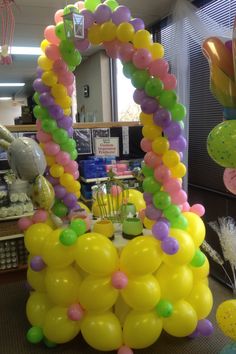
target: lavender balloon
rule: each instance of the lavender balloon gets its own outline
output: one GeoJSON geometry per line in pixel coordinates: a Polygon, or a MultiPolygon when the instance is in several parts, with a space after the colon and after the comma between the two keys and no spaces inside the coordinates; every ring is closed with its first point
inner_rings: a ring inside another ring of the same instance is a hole
{"type": "Polygon", "coordinates": [[[133,18],[135,19],[131,19],[129,22],[134,28],[135,32],[136,31],[140,30],[145,29],[145,25],[143,20],[139,18],[133,18]]]}
{"type": "Polygon", "coordinates": [[[91,27],[95,20],[94,17],[93,13],[91,11],[84,9],[79,13],[84,16],[84,29],[87,29],[91,27]]]}
{"type": "Polygon", "coordinates": [[[197,329],[200,334],[204,336],[209,336],[213,333],[214,329],[213,325],[210,320],[206,319],[203,319],[198,321],[197,329]]]}
{"type": "Polygon", "coordinates": [[[193,339],[197,338],[200,334],[198,330],[196,329],[187,337],[193,339]]]}
{"type": "Polygon", "coordinates": [[[110,20],[112,15],[112,13],[111,8],[104,4],[100,4],[102,5],[98,5],[94,13],[94,18],[96,22],[96,23],[101,24],[110,20]]]}
{"type": "Polygon", "coordinates": [[[171,117],[170,113],[166,109],[160,108],[154,113],[153,118],[154,124],[155,124],[163,128],[164,128],[168,127],[171,121],[171,117]]]}
{"type": "Polygon", "coordinates": [[[31,259],[30,264],[30,266],[33,271],[38,272],[42,270],[46,267],[46,265],[41,257],[42,256],[35,256],[31,259]]]}
{"type": "Polygon", "coordinates": [[[58,122],[58,127],[67,130],[72,127],[73,123],[73,121],[71,117],[65,117],[61,119],[58,122]]]}
{"type": "Polygon", "coordinates": [[[112,14],[112,22],[117,25],[121,24],[123,22],[129,22],[131,18],[131,13],[128,7],[124,6],[118,6],[112,14]]]}
{"type": "Polygon", "coordinates": [[[68,136],[72,138],[73,136],[74,131],[72,127],[67,130],[68,136]]]}
{"type": "Polygon", "coordinates": [[[163,252],[169,255],[172,255],[177,253],[179,248],[179,245],[177,240],[171,237],[167,237],[167,238],[163,240],[161,244],[161,249],[162,247],[163,252]]]}
{"type": "Polygon", "coordinates": [[[86,52],[90,47],[90,43],[88,39],[86,38],[82,40],[77,40],[74,42],[76,49],[80,51],[81,52],[86,52]]]}
{"type": "Polygon", "coordinates": [[[169,229],[168,225],[164,222],[163,221],[159,221],[153,225],[152,230],[153,234],[155,238],[162,241],[168,238],[169,233],[169,229]]]}
{"type": "Polygon", "coordinates": [[[175,139],[169,141],[170,145],[170,149],[175,150],[179,152],[183,152],[186,149],[187,145],[186,139],[181,135],[179,136],[175,139]]]}
{"type": "Polygon", "coordinates": [[[37,67],[36,71],[38,78],[42,78],[41,77],[44,71],[39,67],[37,67]]]}
{"type": "Polygon", "coordinates": [[[164,129],[164,133],[168,138],[169,139],[174,139],[181,135],[182,131],[182,129],[179,123],[174,121],[172,121],[169,125],[169,126],[164,129]]]}
{"type": "Polygon", "coordinates": [[[68,193],[63,199],[64,204],[68,207],[70,208],[74,208],[76,206],[77,202],[77,198],[74,194],[70,193],[68,193]]]}
{"type": "Polygon", "coordinates": [[[153,196],[151,193],[145,192],[144,191],[143,196],[144,199],[147,204],[152,204],[153,196]]]}
{"type": "Polygon", "coordinates": [[[65,188],[62,186],[58,184],[59,185],[55,185],[54,188],[56,198],[61,199],[62,199],[66,196],[67,192],[65,188]]]}
{"type": "Polygon", "coordinates": [[[39,98],[40,103],[45,107],[49,107],[54,105],[55,103],[54,99],[50,94],[46,92],[47,93],[42,93],[39,98]]]}
{"type": "Polygon", "coordinates": [[[48,109],[50,116],[56,120],[59,120],[63,118],[64,117],[64,113],[62,108],[58,105],[54,104],[55,105],[50,106],[48,109]]]}
{"type": "Polygon", "coordinates": [[[143,112],[147,114],[151,114],[157,111],[158,107],[159,108],[157,100],[155,98],[151,98],[147,97],[148,98],[144,98],[141,103],[141,108],[143,112]]]}
{"type": "Polygon", "coordinates": [[[59,184],[59,179],[57,178],[55,178],[50,175],[48,175],[47,178],[48,181],[54,186],[58,184],[59,184]]]}
{"type": "Polygon", "coordinates": [[[49,92],[50,90],[50,88],[48,86],[44,85],[42,80],[38,78],[39,79],[34,80],[33,85],[34,90],[38,92],[38,93],[42,93],[49,92]]]}
{"type": "Polygon", "coordinates": [[[164,223],[169,227],[170,227],[170,223],[166,218],[162,217],[159,219],[159,222],[163,222],[164,223]]]}
{"type": "Polygon", "coordinates": [[[153,220],[157,220],[161,217],[162,213],[162,211],[154,207],[154,205],[148,205],[145,211],[145,214],[148,219],[153,220]]]}
{"type": "Polygon", "coordinates": [[[141,104],[142,101],[146,98],[147,98],[147,96],[144,90],[136,89],[135,90],[133,96],[133,100],[136,102],[134,103],[141,104]]]}

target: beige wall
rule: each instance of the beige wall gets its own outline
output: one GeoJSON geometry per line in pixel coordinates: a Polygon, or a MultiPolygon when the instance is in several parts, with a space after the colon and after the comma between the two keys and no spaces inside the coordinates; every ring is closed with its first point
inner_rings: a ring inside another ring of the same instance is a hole
{"type": "Polygon", "coordinates": [[[17,117],[21,116],[21,106],[22,104],[16,102],[12,103],[14,102],[11,100],[9,101],[0,101],[0,124],[7,125],[14,125],[14,118],[19,118],[17,117]]]}
{"type": "Polygon", "coordinates": [[[81,112],[81,107],[85,106],[84,107],[85,111],[85,121],[93,121],[98,122],[107,121],[111,121],[111,107],[110,84],[109,63],[109,59],[103,51],[99,51],[99,52],[89,57],[86,61],[82,63],[76,71],[76,79],[77,99],[78,111],[81,112]],[[88,98],[84,97],[83,90],[83,85],[88,85],[90,93],[88,98]]]}

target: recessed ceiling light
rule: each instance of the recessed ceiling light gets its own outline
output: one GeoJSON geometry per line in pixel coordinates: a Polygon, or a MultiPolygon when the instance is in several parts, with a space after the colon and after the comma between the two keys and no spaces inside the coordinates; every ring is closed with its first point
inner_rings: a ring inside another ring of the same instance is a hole
{"type": "Polygon", "coordinates": [[[0,100],[3,101],[7,101],[12,99],[12,97],[0,97],[0,100]]]}
{"type": "Polygon", "coordinates": [[[0,87],[21,87],[25,86],[25,83],[0,83],[0,87]]]}
{"type": "Polygon", "coordinates": [[[35,55],[37,56],[43,53],[39,47],[20,47],[14,46],[12,47],[11,48],[11,54],[14,55],[35,55]]]}

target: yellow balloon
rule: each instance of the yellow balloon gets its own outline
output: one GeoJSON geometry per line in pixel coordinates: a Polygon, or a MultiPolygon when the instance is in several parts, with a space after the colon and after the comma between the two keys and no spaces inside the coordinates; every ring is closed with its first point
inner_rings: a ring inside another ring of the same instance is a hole
{"type": "Polygon", "coordinates": [[[53,86],[57,83],[57,79],[58,79],[56,74],[52,71],[45,71],[42,75],[42,80],[45,85],[49,86],[53,86]]]}
{"type": "Polygon", "coordinates": [[[174,166],[175,167],[170,168],[171,176],[173,178],[183,178],[186,174],[186,170],[187,172],[186,166],[181,162],[174,166]]]}
{"type": "Polygon", "coordinates": [[[53,65],[53,61],[49,59],[44,55],[40,55],[42,56],[39,56],[38,61],[38,66],[45,71],[47,71],[51,70],[53,65]]]}
{"type": "Polygon", "coordinates": [[[199,281],[194,286],[192,290],[187,299],[187,300],[192,306],[196,312],[198,319],[200,320],[208,316],[212,309],[213,303],[213,299],[212,294],[208,286],[203,283],[199,281]]]}
{"type": "Polygon", "coordinates": [[[190,235],[191,236],[196,247],[200,247],[205,238],[206,231],[205,226],[202,220],[197,214],[190,212],[184,212],[183,214],[187,220],[188,222],[188,227],[186,230],[190,235]]]}
{"type": "Polygon", "coordinates": [[[152,126],[154,125],[153,118],[153,114],[148,114],[141,112],[139,117],[140,119],[140,123],[145,126],[146,125],[152,126]]]}
{"type": "Polygon", "coordinates": [[[75,258],[76,245],[69,246],[66,246],[62,245],[59,239],[62,229],[55,229],[45,241],[44,246],[42,252],[42,257],[44,261],[48,266],[60,269],[68,266],[74,262],[75,258]]]}
{"type": "Polygon", "coordinates": [[[43,52],[45,52],[46,49],[49,44],[50,46],[50,43],[45,39],[41,42],[40,47],[43,52]]]}
{"type": "Polygon", "coordinates": [[[30,267],[28,267],[27,274],[27,280],[30,286],[35,290],[39,292],[46,292],[45,280],[46,270],[46,269],[41,270],[43,271],[37,272],[33,271],[30,267]]]}
{"type": "Polygon", "coordinates": [[[123,328],[124,324],[126,317],[131,310],[131,307],[129,307],[122,297],[120,294],[114,306],[114,313],[118,318],[123,328]]]}
{"type": "Polygon", "coordinates": [[[197,315],[194,309],[188,302],[183,300],[180,300],[174,304],[173,312],[171,316],[163,320],[163,327],[166,332],[171,335],[177,337],[184,337],[189,335],[196,329],[197,323],[198,322],[197,315]]]}
{"type": "Polygon", "coordinates": [[[54,203],[55,195],[54,190],[52,186],[48,180],[43,176],[39,175],[40,176],[37,176],[33,184],[32,191],[32,198],[35,203],[41,208],[46,210],[50,210],[52,207],[54,203]]]}
{"type": "Polygon", "coordinates": [[[110,22],[106,22],[101,25],[100,30],[101,41],[105,42],[114,40],[116,37],[116,26],[113,22],[109,21],[110,22]]]}
{"type": "Polygon", "coordinates": [[[74,303],[78,302],[79,296],[79,287],[82,280],[79,274],[72,266],[62,269],[54,269],[50,267],[48,268],[46,273],[45,282],[47,293],[52,302],[57,305],[64,306],[68,306],[74,303]]]}
{"type": "Polygon", "coordinates": [[[56,103],[63,109],[69,109],[71,106],[72,102],[71,98],[72,97],[66,96],[62,98],[55,98],[55,103],[56,103]]]}
{"type": "Polygon", "coordinates": [[[221,303],[217,309],[216,315],[216,319],[219,327],[220,327],[224,334],[234,340],[236,340],[236,300],[232,299],[233,300],[228,300],[221,303]]]}
{"type": "Polygon", "coordinates": [[[115,350],[119,349],[121,346],[123,341],[122,338],[122,331],[121,326],[117,317],[113,313],[109,312],[107,312],[100,314],[87,314],[82,323],[81,330],[83,336],[86,341],[89,345],[95,349],[103,352],[115,350]]]}
{"type": "Polygon", "coordinates": [[[46,160],[48,166],[51,166],[55,164],[55,157],[53,156],[45,156],[46,160]]]}
{"type": "Polygon", "coordinates": [[[123,249],[120,258],[120,266],[121,270],[128,274],[135,275],[140,275],[138,276],[149,274],[155,272],[159,267],[162,261],[163,254],[157,241],[154,237],[150,236],[139,236],[130,241],[123,249]]]}
{"type": "Polygon", "coordinates": [[[88,311],[98,311],[103,312],[109,310],[115,303],[117,299],[118,295],[118,290],[112,287],[110,277],[105,277],[87,276],[83,281],[79,289],[79,301],[83,308],[88,311]]]}
{"type": "Polygon", "coordinates": [[[52,306],[52,304],[48,297],[46,293],[43,293],[35,291],[30,296],[27,302],[26,307],[26,314],[29,321],[32,326],[38,326],[42,327],[46,315],[49,310],[52,306]]]}
{"type": "Polygon", "coordinates": [[[64,112],[65,117],[66,116],[70,116],[72,112],[71,109],[72,108],[68,108],[63,110],[64,112]]]}
{"type": "Polygon", "coordinates": [[[91,212],[87,205],[86,205],[80,201],[78,202],[80,203],[78,203],[80,207],[86,211],[88,213],[86,214],[91,214],[91,212]]]}
{"type": "Polygon", "coordinates": [[[193,277],[192,272],[189,266],[178,266],[172,267],[164,264],[157,270],[156,277],[159,283],[161,290],[161,297],[170,301],[175,301],[187,297],[190,293],[193,287],[193,277]]]}
{"type": "Polygon", "coordinates": [[[152,143],[152,150],[157,154],[163,154],[167,152],[169,148],[169,142],[167,138],[160,136],[161,137],[157,137],[152,143]]]}
{"type": "Polygon", "coordinates": [[[73,193],[80,191],[81,187],[81,185],[79,181],[74,181],[71,185],[67,185],[66,188],[68,192],[73,193]]]}
{"type": "Polygon", "coordinates": [[[102,43],[101,28],[101,26],[96,24],[93,24],[88,30],[88,39],[90,43],[94,45],[98,45],[102,43]]]}
{"type": "Polygon", "coordinates": [[[122,22],[117,28],[116,34],[119,41],[120,40],[122,42],[128,42],[132,41],[134,34],[135,33],[134,28],[131,24],[127,22],[122,22]]]}
{"type": "Polygon", "coordinates": [[[41,255],[44,244],[46,239],[52,231],[53,231],[51,227],[50,227],[44,223],[37,223],[30,226],[25,233],[24,240],[26,249],[33,255],[41,255]]]}
{"type": "Polygon", "coordinates": [[[129,189],[128,192],[128,202],[134,204],[136,208],[137,212],[139,212],[141,210],[146,208],[146,204],[143,198],[143,194],[139,191],[134,189],[129,189]]]}
{"type": "Polygon", "coordinates": [[[68,187],[66,186],[70,186],[69,185],[74,183],[74,179],[72,175],[68,173],[64,173],[61,177],[60,175],[60,184],[66,188],[68,187]]]}
{"type": "Polygon", "coordinates": [[[153,225],[157,222],[155,220],[151,220],[146,217],[145,217],[143,221],[143,224],[146,229],[152,230],[153,225]]]}
{"type": "Polygon", "coordinates": [[[143,137],[149,140],[155,140],[156,138],[161,136],[162,132],[162,128],[153,124],[153,126],[149,125],[145,125],[142,129],[142,131],[143,137]]]}
{"type": "Polygon", "coordinates": [[[151,52],[153,60],[160,59],[164,57],[164,47],[159,43],[154,43],[149,47],[149,51],[151,52]]]}
{"type": "Polygon", "coordinates": [[[133,39],[133,43],[136,49],[137,48],[145,48],[149,49],[151,44],[152,44],[152,37],[150,33],[146,30],[138,30],[134,35],[133,39]]]}
{"type": "Polygon", "coordinates": [[[54,85],[51,90],[52,95],[56,98],[63,98],[67,95],[67,91],[65,86],[61,84],[58,83],[54,85]]]}
{"type": "Polygon", "coordinates": [[[111,274],[118,269],[118,254],[116,249],[111,241],[106,237],[102,235],[95,233],[88,233],[83,235],[78,238],[76,253],[76,261],[79,266],[85,271],[93,275],[100,276],[106,276],[111,274]]]}
{"type": "Polygon", "coordinates": [[[170,236],[176,239],[177,240],[179,244],[179,248],[176,254],[172,255],[169,255],[165,254],[163,260],[166,264],[171,265],[182,265],[190,263],[195,253],[195,247],[191,237],[188,233],[182,230],[178,229],[170,229],[170,236]]]}
{"type": "Polygon", "coordinates": [[[179,153],[174,150],[167,150],[169,151],[165,152],[162,158],[164,165],[170,168],[172,168],[176,166],[180,162],[180,158],[179,153]]]}
{"type": "Polygon", "coordinates": [[[50,169],[50,173],[52,177],[57,178],[61,177],[64,173],[64,169],[63,166],[62,166],[58,164],[55,164],[51,166],[50,169]]]}
{"type": "Polygon", "coordinates": [[[128,284],[121,292],[122,295],[125,301],[131,308],[135,310],[148,311],[152,309],[156,306],[160,299],[161,295],[160,287],[158,282],[154,276],[150,274],[144,276],[138,277],[133,277],[129,278],[128,284]]]}
{"type": "Polygon", "coordinates": [[[124,344],[135,349],[140,349],[145,348],[151,345],[156,342],[160,335],[162,330],[162,320],[157,315],[155,311],[143,312],[145,311],[131,311],[127,316],[124,324],[123,333],[124,340],[124,344]]]}
{"type": "Polygon", "coordinates": [[[77,336],[80,330],[80,322],[76,321],[69,320],[67,313],[68,309],[62,307],[56,306],[51,309],[47,312],[43,326],[43,332],[45,337],[50,341],[61,344],[65,343],[71,340],[77,336]]]}
{"type": "Polygon", "coordinates": [[[203,265],[200,267],[196,267],[190,266],[190,270],[191,269],[193,274],[194,280],[201,280],[209,275],[209,262],[207,258],[208,257],[205,257],[205,261],[203,265]]]}

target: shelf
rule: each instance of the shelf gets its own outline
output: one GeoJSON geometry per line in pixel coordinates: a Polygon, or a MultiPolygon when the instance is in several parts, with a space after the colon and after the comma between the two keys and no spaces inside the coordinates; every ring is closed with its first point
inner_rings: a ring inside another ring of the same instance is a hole
{"type": "MultiPolygon", "coordinates": [[[[84,182],[85,183],[90,183],[106,181],[110,178],[109,177],[97,178],[85,179],[87,178],[81,177],[80,176],[80,180],[84,182]]],[[[136,178],[132,175],[126,175],[122,176],[114,176],[114,179],[120,180],[125,179],[134,179],[136,178]]]]}
{"type": "Polygon", "coordinates": [[[29,217],[33,215],[33,213],[26,213],[28,214],[24,214],[19,216],[11,216],[3,218],[0,218],[0,222],[3,221],[15,220],[19,219],[23,217],[29,217]]]}
{"type": "Polygon", "coordinates": [[[23,238],[24,236],[24,234],[13,234],[15,235],[0,236],[0,241],[8,240],[12,239],[23,238]]]}
{"type": "Polygon", "coordinates": [[[25,264],[23,265],[19,265],[18,267],[4,270],[0,270],[0,275],[14,272],[22,271],[27,270],[28,266],[29,265],[25,264]]]}

